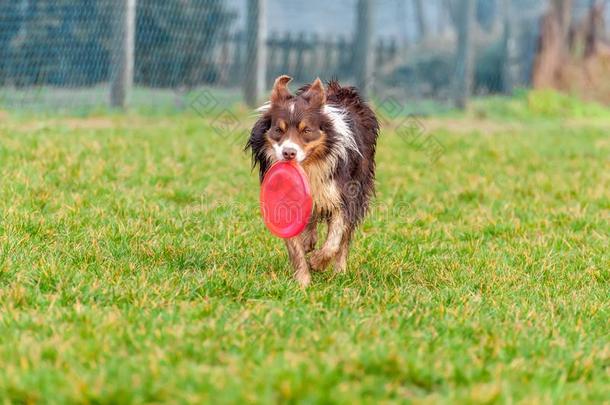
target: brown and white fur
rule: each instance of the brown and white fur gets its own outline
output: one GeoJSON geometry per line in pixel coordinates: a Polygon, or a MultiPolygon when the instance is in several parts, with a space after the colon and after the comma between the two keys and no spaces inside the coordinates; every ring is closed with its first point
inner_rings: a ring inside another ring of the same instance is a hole
{"type": "Polygon", "coordinates": [[[303,233],[285,241],[297,282],[306,287],[311,281],[310,268],[322,272],[332,261],[336,272],[346,271],[349,246],[354,231],[367,212],[370,198],[374,194],[375,154],[379,125],[375,115],[353,87],[341,87],[337,81],[329,82],[326,89],[319,79],[291,94],[286,85],[292,80],[287,76],[281,76],[275,81],[269,102],[259,109],[261,115],[252,130],[246,147],[251,149],[254,166],[258,165],[261,182],[269,167],[276,161],[296,159],[308,176],[314,204],[311,220],[303,233]],[[328,225],[327,239],[317,250],[317,225],[325,220],[328,225]]]}

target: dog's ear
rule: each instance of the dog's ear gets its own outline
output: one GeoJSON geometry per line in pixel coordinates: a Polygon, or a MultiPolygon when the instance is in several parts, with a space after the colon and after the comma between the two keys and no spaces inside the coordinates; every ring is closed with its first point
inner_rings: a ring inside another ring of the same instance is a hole
{"type": "Polygon", "coordinates": [[[303,96],[308,102],[309,106],[315,108],[321,108],[325,104],[326,100],[326,96],[324,86],[322,82],[318,77],[309,87],[303,96]]]}
{"type": "Polygon", "coordinates": [[[251,149],[252,159],[252,164],[253,168],[259,166],[260,181],[262,182],[263,177],[270,165],[269,160],[265,153],[265,146],[266,142],[265,135],[271,125],[271,118],[263,116],[255,123],[251,131],[251,133],[244,150],[251,149]]]}
{"type": "Polygon", "coordinates": [[[281,102],[290,97],[291,95],[286,85],[293,79],[291,77],[286,75],[282,75],[275,80],[272,91],[270,100],[272,104],[276,104],[281,102]]]}

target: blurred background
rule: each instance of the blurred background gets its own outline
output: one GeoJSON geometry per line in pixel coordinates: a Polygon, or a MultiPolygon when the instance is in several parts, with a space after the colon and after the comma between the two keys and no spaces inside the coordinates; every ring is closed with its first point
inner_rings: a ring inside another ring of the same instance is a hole
{"type": "Polygon", "coordinates": [[[413,113],[465,107],[470,97],[512,93],[521,88],[552,88],[603,103],[610,103],[609,0],[320,0],[298,1],[272,0],[16,0],[0,2],[0,108],[46,110],[142,107],[188,109],[204,89],[220,104],[245,103],[252,107],[262,100],[276,75],[288,74],[294,77],[296,85],[312,81],[317,76],[326,79],[335,77],[343,82],[358,85],[369,97],[388,98],[409,105],[413,113]]]}

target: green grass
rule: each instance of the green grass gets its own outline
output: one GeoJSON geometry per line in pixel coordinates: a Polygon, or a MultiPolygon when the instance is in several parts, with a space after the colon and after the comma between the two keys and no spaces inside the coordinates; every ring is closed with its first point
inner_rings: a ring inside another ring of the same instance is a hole
{"type": "Polygon", "coordinates": [[[378,155],[378,193],[371,215],[356,235],[347,275],[315,274],[311,287],[304,292],[294,284],[282,243],[266,231],[259,215],[257,178],[242,150],[243,135],[216,135],[208,119],[186,114],[163,117],[114,115],[81,119],[2,116],[0,128],[0,403],[139,403],[148,402],[281,403],[428,402],[498,403],[607,402],[610,397],[610,148],[609,125],[568,124],[557,120],[517,127],[477,121],[452,119],[425,134],[442,144],[445,152],[434,163],[425,149],[385,129],[380,139],[378,155]]]}
{"type": "Polygon", "coordinates": [[[598,103],[584,101],[575,96],[551,90],[518,90],[513,97],[500,96],[486,97],[476,100],[473,104],[473,109],[476,114],[500,120],[539,121],[543,119],[563,119],[567,118],[580,119],[601,119],[610,120],[610,109],[598,103]]]}

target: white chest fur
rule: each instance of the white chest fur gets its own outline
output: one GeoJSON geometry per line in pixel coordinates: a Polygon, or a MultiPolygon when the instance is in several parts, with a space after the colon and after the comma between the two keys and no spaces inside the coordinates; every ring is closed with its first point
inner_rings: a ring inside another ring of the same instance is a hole
{"type": "Polygon", "coordinates": [[[335,181],[330,178],[330,171],[326,163],[317,163],[305,166],[304,168],[306,173],[307,173],[312,195],[314,206],[314,210],[317,212],[333,212],[340,209],[341,203],[341,199],[339,190],[335,181]]]}

